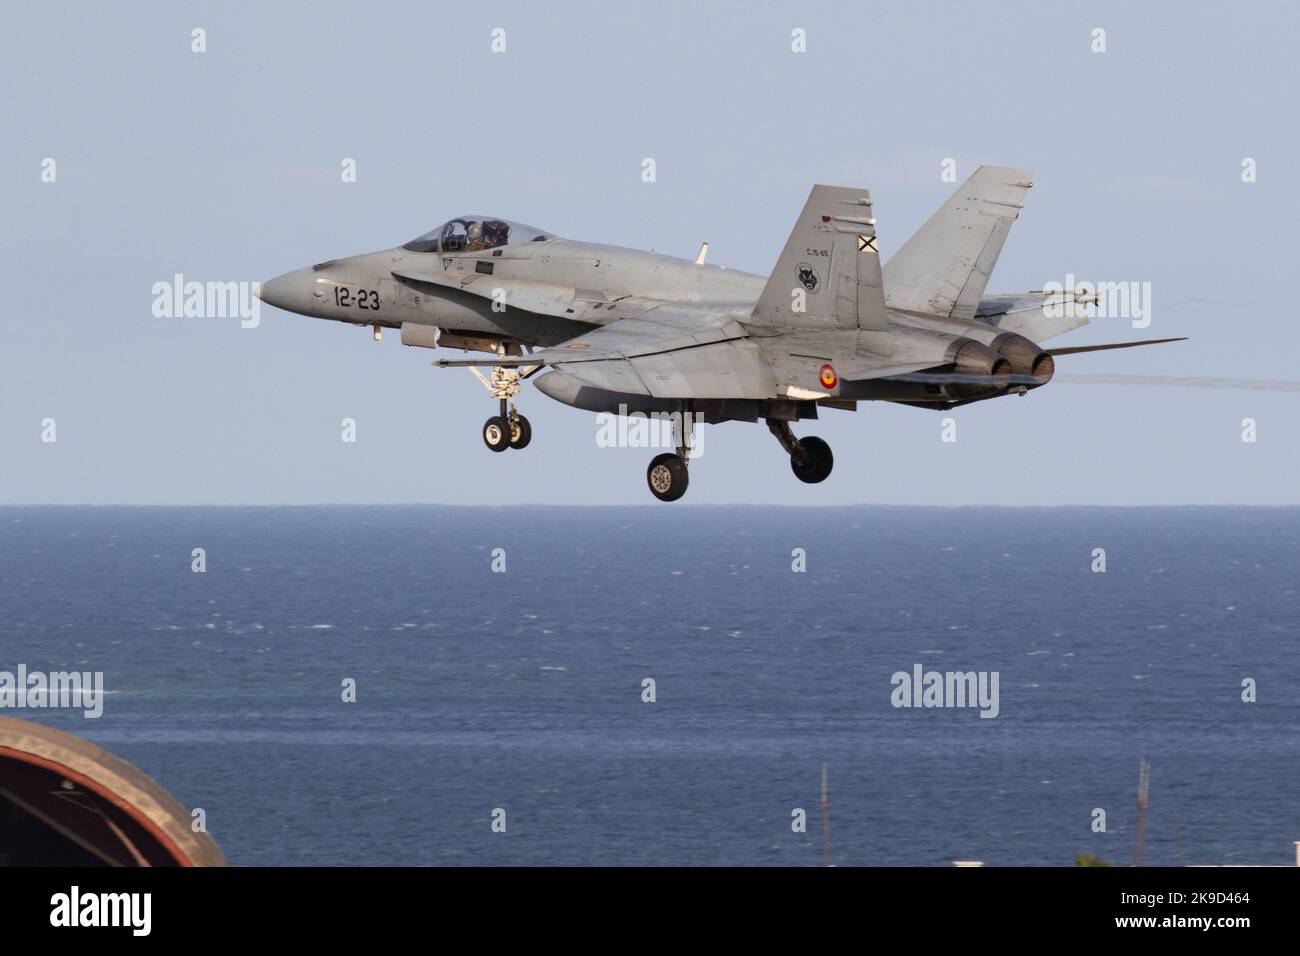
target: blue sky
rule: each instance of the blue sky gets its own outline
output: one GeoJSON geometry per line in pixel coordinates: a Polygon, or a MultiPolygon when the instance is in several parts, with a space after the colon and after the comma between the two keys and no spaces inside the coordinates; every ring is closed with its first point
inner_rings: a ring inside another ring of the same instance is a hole
{"type": "Polygon", "coordinates": [[[888,257],[955,188],[939,178],[944,158],[955,158],[961,180],[982,162],[1032,168],[1036,179],[988,291],[1017,292],[1066,277],[1152,283],[1153,325],[1138,331],[1122,320],[1099,320],[1054,345],[1188,334],[1189,343],[1059,359],[1060,381],[1032,394],[957,409],[958,442],[940,442],[941,414],[875,403],[797,427],[833,445],[836,471],[822,486],[800,485],[766,428],[735,423],[710,428],[685,502],[1004,504],[1300,503],[1297,394],[1257,390],[1069,384],[1070,374],[1300,380],[1292,284],[1298,220],[1295,5],[1190,8],[1182,4],[933,3],[323,4],[8,5],[3,13],[0,267],[9,299],[0,326],[0,503],[270,503],[381,502],[654,504],[644,484],[647,450],[597,448],[594,416],[556,404],[529,387],[521,398],[535,435],[527,451],[492,455],[478,434],[493,405],[467,371],[431,369],[432,352],[266,308],[256,330],[231,319],[160,319],[151,314],[152,285],[177,273],[203,281],[258,281],[315,261],[393,246],[469,209],[529,222],[559,234],[689,256],[707,239],[712,263],[767,274],[813,182],[870,187],[882,254],[888,257]],[[339,441],[342,418],[357,420],[357,444],[339,441]],[[807,30],[807,53],[790,52],[792,29],[807,30]],[[207,53],[190,52],[193,28],[207,30],[207,53]],[[357,160],[357,183],[340,182],[340,162],[357,160]],[[490,52],[491,30],[506,30],[507,53],[490,52]],[[1256,419],[1258,441],[1242,443],[1241,420],[1256,419]],[[44,418],[57,421],[57,443],[40,442],[44,418]],[[643,158],[655,158],[657,182],[641,182],[643,158]],[[57,182],[40,181],[44,158],[56,159],[57,182]],[[1240,180],[1245,157],[1257,161],[1257,182],[1240,180]],[[1106,53],[1091,52],[1093,29],[1106,30],[1106,53]]]}

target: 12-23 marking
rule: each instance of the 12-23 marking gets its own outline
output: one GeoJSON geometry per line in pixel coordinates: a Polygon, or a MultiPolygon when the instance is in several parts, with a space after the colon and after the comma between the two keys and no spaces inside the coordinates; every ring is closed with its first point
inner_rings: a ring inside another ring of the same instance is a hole
{"type": "Polygon", "coordinates": [[[341,307],[354,307],[365,310],[378,311],[380,307],[380,299],[378,290],[357,289],[355,293],[348,287],[340,285],[335,285],[335,305],[341,307]]]}

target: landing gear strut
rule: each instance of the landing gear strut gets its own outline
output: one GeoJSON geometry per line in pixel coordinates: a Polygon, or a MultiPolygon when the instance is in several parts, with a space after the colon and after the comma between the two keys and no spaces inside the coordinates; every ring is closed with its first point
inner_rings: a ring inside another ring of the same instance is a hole
{"type": "Polygon", "coordinates": [[[689,411],[683,411],[681,418],[681,424],[677,435],[679,444],[676,454],[667,453],[656,456],[651,462],[647,471],[647,481],[651,491],[660,501],[674,501],[684,496],[689,483],[688,462],[694,434],[694,415],[689,411]]]}
{"type": "MultiPolygon", "coordinates": [[[[515,407],[514,398],[520,391],[522,378],[531,373],[532,369],[519,369],[494,366],[490,380],[475,367],[469,368],[488,390],[492,397],[499,400],[500,406],[498,415],[488,419],[484,425],[482,434],[487,447],[494,452],[502,452],[508,448],[523,449],[530,443],[532,435],[530,422],[515,407]]],[[[505,354],[502,348],[498,354],[505,354]]]]}
{"type": "Polygon", "coordinates": [[[766,419],[769,429],[789,454],[792,470],[797,478],[806,483],[817,483],[825,480],[833,469],[833,456],[829,445],[823,440],[812,435],[801,440],[794,437],[788,422],[766,419]]]}

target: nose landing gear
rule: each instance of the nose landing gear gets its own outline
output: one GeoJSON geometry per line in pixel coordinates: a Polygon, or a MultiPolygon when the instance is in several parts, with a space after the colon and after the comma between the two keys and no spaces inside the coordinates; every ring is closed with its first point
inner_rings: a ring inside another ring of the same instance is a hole
{"type": "Polygon", "coordinates": [[[507,399],[500,399],[500,414],[487,420],[483,428],[483,438],[488,448],[495,452],[502,452],[508,448],[523,449],[530,443],[532,435],[531,426],[527,418],[518,413],[512,402],[507,399]]]}
{"type": "Polygon", "coordinates": [[[527,418],[519,414],[512,409],[512,418],[508,417],[508,422],[510,426],[510,447],[517,449],[523,449],[530,443],[532,435],[531,426],[527,418]]]}
{"type": "Polygon", "coordinates": [[[488,419],[483,428],[483,439],[488,448],[494,452],[503,452],[508,448],[523,449],[530,443],[532,435],[531,426],[527,418],[520,414],[514,404],[514,398],[519,392],[522,379],[535,370],[536,366],[519,369],[494,366],[490,380],[475,367],[471,366],[470,370],[488,390],[492,397],[498,399],[500,404],[499,414],[488,419]]]}
{"type": "Polygon", "coordinates": [[[500,414],[489,418],[484,425],[482,434],[487,447],[494,452],[502,452],[508,448],[523,449],[530,443],[532,435],[531,426],[527,418],[519,414],[512,401],[502,398],[500,402],[500,414]]]}

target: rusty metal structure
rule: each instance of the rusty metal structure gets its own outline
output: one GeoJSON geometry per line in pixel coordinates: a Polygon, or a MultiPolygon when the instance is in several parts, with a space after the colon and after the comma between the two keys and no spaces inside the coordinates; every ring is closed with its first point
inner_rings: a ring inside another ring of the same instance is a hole
{"type": "Polygon", "coordinates": [[[214,840],[205,832],[194,832],[190,812],[155,781],[133,765],[73,734],[23,720],[0,717],[0,866],[224,866],[227,862],[214,840]]]}

